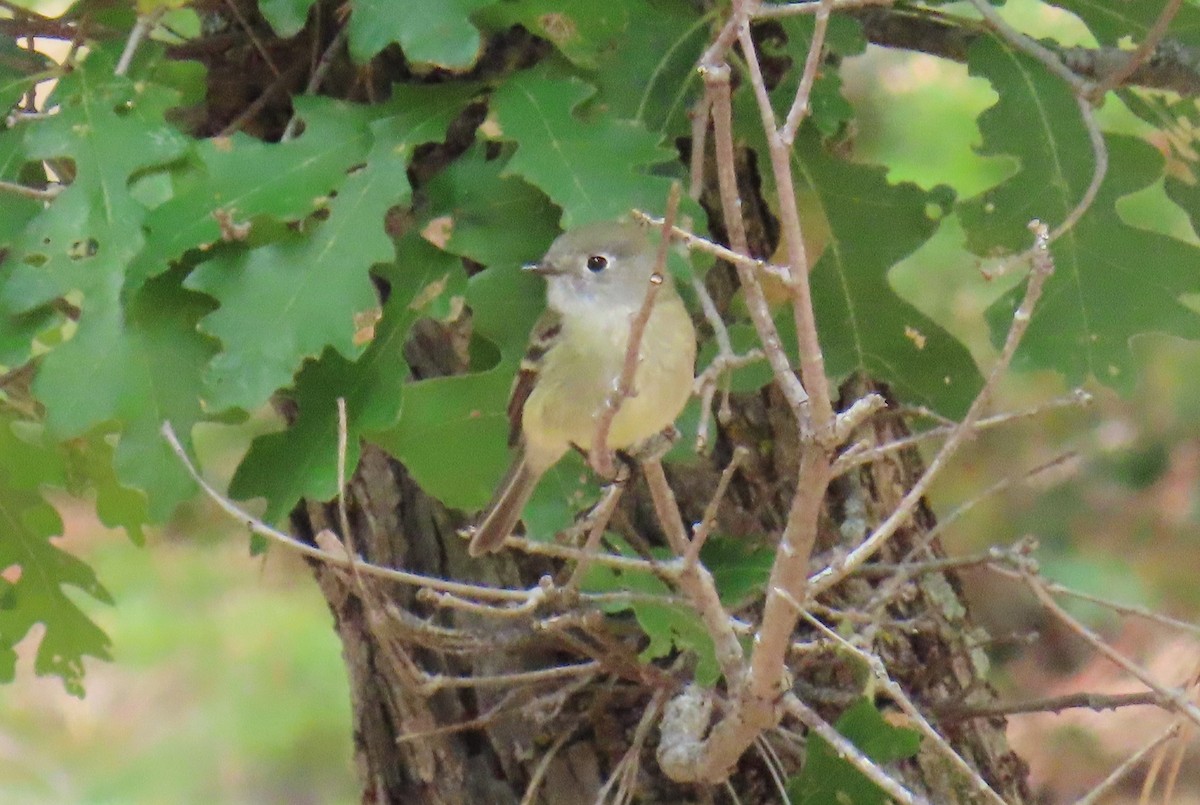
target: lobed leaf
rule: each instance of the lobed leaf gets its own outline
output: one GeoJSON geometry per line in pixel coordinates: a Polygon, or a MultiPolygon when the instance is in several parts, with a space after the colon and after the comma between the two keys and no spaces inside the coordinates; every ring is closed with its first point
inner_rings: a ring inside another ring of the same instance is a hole
{"type": "Polygon", "coordinates": [[[517,142],[517,150],[506,166],[505,174],[519,176],[542,191],[563,210],[563,227],[570,228],[587,222],[621,217],[635,207],[653,211],[663,208],[670,184],[668,178],[649,174],[649,169],[673,160],[674,155],[660,145],[660,137],[634,121],[617,118],[602,109],[593,109],[585,121],[579,107],[594,94],[594,89],[577,80],[550,77],[533,70],[510,78],[493,96],[492,108],[498,128],[496,138],[517,142]]]}
{"type": "MultiPolygon", "coordinates": [[[[1051,248],[1057,270],[1047,283],[1015,362],[1020,367],[1053,369],[1063,374],[1068,384],[1077,385],[1091,378],[1128,393],[1137,375],[1129,340],[1141,332],[1160,332],[1187,338],[1200,338],[1200,316],[1179,302],[1180,295],[1200,289],[1200,276],[1192,269],[1200,255],[1196,248],[1175,239],[1126,225],[1115,211],[1117,199],[1150,185],[1162,172],[1162,158],[1149,146],[1130,137],[1106,136],[1109,162],[1106,178],[1088,213],[1051,248]]],[[[1020,159],[1020,169],[1005,181],[958,206],[970,248],[980,254],[1023,251],[1033,242],[1026,225],[1035,217],[1053,228],[1064,219],[1083,196],[1093,176],[1094,159],[1085,127],[1070,90],[1033,60],[989,39],[972,47],[969,65],[972,73],[989,79],[1001,98],[979,117],[985,155],[1014,155],[1020,159]]],[[[1002,343],[1023,292],[1023,284],[998,300],[987,312],[995,343],[1002,343]]]]}
{"type": "Polygon", "coordinates": [[[420,0],[352,0],[349,24],[349,50],[355,60],[365,63],[391,43],[398,43],[409,61],[419,64],[459,71],[469,69],[478,58],[482,45],[479,31],[471,21],[471,14],[496,2],[496,0],[442,0],[435,2],[420,0]]]}
{"type": "Polygon", "coordinates": [[[69,694],[83,696],[84,657],[110,658],[108,638],[63,591],[65,586],[75,587],[102,602],[111,603],[111,598],[87,565],[49,542],[62,534],[62,522],[56,510],[40,496],[40,484],[64,485],[65,477],[61,454],[39,442],[18,438],[12,417],[0,412],[0,567],[7,569],[0,583],[0,681],[11,681],[15,675],[16,646],[38,622],[46,627],[38,645],[34,665],[36,674],[59,676],[69,694]]]}

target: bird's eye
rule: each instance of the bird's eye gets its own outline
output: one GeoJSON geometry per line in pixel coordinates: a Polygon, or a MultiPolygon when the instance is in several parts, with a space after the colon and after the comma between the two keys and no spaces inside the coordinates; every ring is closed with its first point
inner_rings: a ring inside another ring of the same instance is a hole
{"type": "Polygon", "coordinates": [[[588,257],[586,264],[588,269],[593,272],[599,272],[605,269],[608,265],[608,259],[602,255],[592,255],[588,257]]]}

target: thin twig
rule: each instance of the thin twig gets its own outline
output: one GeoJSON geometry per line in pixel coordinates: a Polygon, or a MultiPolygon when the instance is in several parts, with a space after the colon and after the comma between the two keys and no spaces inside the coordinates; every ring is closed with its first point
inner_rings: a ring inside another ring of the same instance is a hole
{"type": "MultiPolygon", "coordinates": [[[[784,124],[779,131],[779,140],[791,147],[799,127],[811,110],[810,96],[823,55],[823,47],[815,44],[809,48],[800,82],[784,124]]],[[[815,21],[812,43],[823,43],[826,36],[833,0],[820,0],[815,11],[815,21]]]]}
{"type": "Polygon", "coordinates": [[[606,803],[609,792],[617,784],[617,791],[613,805],[631,800],[633,782],[636,778],[639,762],[639,757],[649,734],[650,729],[657,721],[667,696],[667,689],[660,689],[655,691],[644,709],[629,746],[621,759],[613,768],[608,777],[597,793],[595,799],[596,803],[606,803]]]}
{"type": "MultiPolygon", "coordinates": [[[[732,627],[730,616],[721,603],[713,577],[701,563],[683,561],[675,582],[689,599],[696,613],[701,617],[713,642],[716,660],[730,687],[740,684],[744,672],[744,660],[742,648],[732,627]]],[[[688,554],[689,541],[674,494],[667,480],[660,459],[652,458],[642,462],[643,473],[648,485],[658,521],[674,551],[681,557],[688,554]]]]}
{"type": "Polygon", "coordinates": [[[1172,724],[1165,730],[1128,758],[1117,767],[1098,785],[1085,795],[1076,801],[1075,805],[1093,805],[1101,801],[1102,797],[1110,793],[1121,780],[1134,769],[1152,752],[1176,736],[1181,725],[1177,722],[1172,724]]]}
{"type": "Polygon", "coordinates": [[[1131,53],[1123,65],[1097,81],[1090,94],[1090,100],[1095,103],[1100,101],[1109,91],[1120,85],[1128,78],[1146,61],[1165,35],[1172,21],[1181,7],[1182,0],[1167,0],[1162,11],[1139,45],[1131,53]]]}
{"type": "Polygon", "coordinates": [[[810,579],[809,595],[814,597],[836,584],[874,555],[911,516],[932,482],[948,464],[959,448],[974,432],[974,425],[981,416],[997,383],[1006,372],[1029,325],[1033,311],[1040,297],[1046,281],[1053,272],[1053,263],[1048,251],[1048,235],[1044,224],[1035,221],[1032,225],[1037,246],[1023,301],[1015,313],[1002,351],[980,391],[964,416],[920,477],[889,516],[859,545],[843,558],[818,573],[810,579]]]}
{"type": "Polygon", "coordinates": [[[889,6],[894,4],[896,0],[823,0],[811,0],[807,2],[796,2],[777,5],[762,3],[751,11],[751,16],[755,19],[770,19],[809,14],[817,14],[827,1],[831,11],[841,11],[873,6],[889,6]]]}
{"type": "Polygon", "coordinates": [[[1200,709],[1180,690],[1161,685],[1144,669],[1113,648],[1092,630],[1062,608],[1045,587],[1041,579],[1026,569],[1020,576],[1045,609],[1112,662],[1140,681],[1170,704],[1173,710],[1200,726],[1200,709]]]}
{"type": "MultiPolygon", "coordinates": [[[[744,222],[740,216],[741,204],[737,184],[732,127],[732,106],[730,90],[730,68],[725,64],[701,64],[707,93],[713,98],[711,104],[718,185],[727,233],[733,252],[750,256],[744,222]]],[[[758,278],[754,271],[741,262],[734,262],[745,297],[746,305],[779,388],[799,422],[803,420],[808,393],[793,371],[788,357],[782,348],[780,337],[758,278]]]]}
{"type": "MultiPolygon", "coordinates": [[[[338,567],[349,568],[352,561],[340,553],[322,550],[269,526],[226,499],[202,478],[185,451],[169,422],[164,422],[161,432],[185,468],[207,496],[224,511],[243,524],[251,531],[291,550],[338,567]]],[[[532,591],[495,588],[457,582],[376,565],[354,559],[354,563],[365,574],[409,585],[447,592],[468,597],[500,601],[524,602],[532,591]]]]}
{"type": "MultiPolygon", "coordinates": [[[[811,398],[811,425],[819,442],[827,449],[832,448],[835,420],[832,397],[816,326],[809,279],[810,268],[797,201],[797,192],[791,166],[792,151],[790,143],[784,141],[775,123],[775,115],[757,55],[748,20],[743,20],[738,29],[738,40],[746,60],[748,75],[759,110],[768,146],[768,153],[775,182],[782,241],[787,253],[791,284],[789,288],[798,347],[801,376],[811,398]]],[[[824,47],[823,31],[815,31],[809,46],[810,60],[814,50],[818,52],[824,47]]],[[[795,103],[805,107],[808,102],[808,97],[797,94],[795,103]]],[[[807,423],[801,418],[802,427],[807,423]]]]}
{"type": "Polygon", "coordinates": [[[700,552],[716,523],[716,518],[720,504],[724,498],[734,474],[745,462],[749,456],[749,451],[746,447],[738,445],[735,449],[729,462],[722,472],[716,489],[705,508],[701,522],[694,527],[692,539],[684,556],[685,564],[698,562],[700,552]]]}
{"type": "Polygon", "coordinates": [[[803,618],[828,638],[857,657],[867,666],[877,682],[908,717],[910,721],[925,738],[974,789],[972,793],[979,794],[996,805],[1006,805],[1003,799],[930,723],[903,689],[891,678],[879,657],[862,649],[841,636],[807,612],[798,602],[791,601],[803,618]]]}
{"type": "Polygon", "coordinates": [[[122,76],[126,74],[136,52],[142,41],[158,22],[166,11],[167,6],[161,5],[154,8],[149,14],[139,15],[136,22],[131,30],[124,49],[114,70],[114,75],[122,76]]]}
{"type": "Polygon", "coordinates": [[[238,23],[242,28],[273,75],[279,77],[281,72],[276,65],[271,55],[242,12],[235,0],[225,0],[225,4],[238,23]]]}
{"type": "Polygon", "coordinates": [[[1049,712],[1057,713],[1068,709],[1083,708],[1097,711],[1136,706],[1153,706],[1168,709],[1168,702],[1155,691],[1140,691],[1135,693],[1109,694],[1083,692],[1016,702],[997,702],[985,704],[970,704],[962,702],[942,702],[932,706],[932,715],[941,723],[1019,714],[1049,712]]]}
{"type": "MultiPolygon", "coordinates": [[[[1075,590],[1056,582],[1042,580],[1043,587],[1053,595],[1067,596],[1099,606],[1120,614],[1144,619],[1168,628],[1184,631],[1200,638],[1200,625],[1161,614],[1144,607],[1120,603],[1107,598],[1075,590]]],[[[1000,560],[1013,564],[1012,552],[1004,553],[997,552],[986,566],[993,572],[1015,579],[1021,579],[1020,571],[997,565],[995,561],[1000,560]]],[[[1021,564],[1019,559],[1016,564],[1021,564]]]]}
{"type": "Polygon", "coordinates": [[[802,723],[832,746],[837,753],[879,787],[895,801],[904,805],[929,804],[925,798],[908,790],[882,770],[853,744],[804,703],[795,694],[789,693],[783,697],[782,703],[787,713],[802,723]]]}
{"type": "MultiPolygon", "coordinates": [[[[677,226],[673,226],[670,231],[671,238],[681,243],[686,249],[700,251],[736,266],[740,266],[769,274],[786,285],[789,281],[789,270],[787,266],[776,264],[739,252],[677,226]]],[[[631,212],[634,218],[654,227],[661,227],[665,220],[636,209],[631,212]]]]}
{"type": "Polygon", "coordinates": [[[61,185],[54,185],[45,189],[32,188],[18,183],[0,180],[0,191],[26,198],[47,203],[53,201],[65,188],[61,185]]]}
{"type": "Polygon", "coordinates": [[[588,535],[580,556],[570,577],[564,586],[564,590],[577,590],[590,567],[599,554],[599,545],[604,533],[616,510],[624,489],[623,483],[615,483],[608,486],[601,500],[591,512],[592,521],[588,530],[588,535]]]}
{"type": "Polygon", "coordinates": [[[659,244],[654,267],[640,308],[631,320],[623,364],[616,386],[610,394],[597,421],[589,456],[589,464],[602,478],[610,478],[614,475],[613,456],[607,444],[610,429],[625,400],[637,394],[634,383],[640,361],[642,341],[659,292],[664,281],[670,239],[667,235],[673,225],[678,209],[681,192],[680,183],[672,182],[667,201],[663,236],[659,244]]]}
{"type": "MultiPolygon", "coordinates": [[[[316,93],[334,62],[334,56],[343,44],[348,36],[348,25],[343,25],[325,49],[311,75],[304,94],[310,95],[316,93]]],[[[293,114],[286,127],[281,137],[281,142],[287,142],[295,137],[300,123],[299,115],[293,114]]]]}
{"type": "Polygon", "coordinates": [[[589,661],[583,663],[573,664],[521,672],[491,675],[474,675],[467,677],[453,677],[431,676],[431,684],[436,689],[464,689],[484,687],[509,687],[519,685],[538,684],[563,678],[584,675],[593,675],[601,670],[601,663],[597,661],[589,661]]]}
{"type": "MultiPolygon", "coordinates": [[[[928,440],[944,437],[953,433],[956,425],[953,422],[891,441],[884,444],[852,452],[846,451],[833,463],[833,476],[838,477],[855,468],[875,461],[893,453],[908,449],[928,440]]],[[[1094,401],[1092,395],[1080,388],[1070,394],[1024,409],[981,418],[974,426],[977,432],[1038,416],[1055,409],[1088,406],[1094,401]]]]}

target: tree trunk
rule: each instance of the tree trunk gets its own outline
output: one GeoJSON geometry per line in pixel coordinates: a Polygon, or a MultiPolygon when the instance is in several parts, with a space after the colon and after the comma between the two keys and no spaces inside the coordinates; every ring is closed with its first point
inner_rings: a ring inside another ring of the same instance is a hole
{"type": "MultiPolygon", "coordinates": [[[[436,608],[408,588],[349,578],[346,572],[314,563],[314,573],[334,613],[351,681],[356,759],[366,802],[400,803],[519,802],[533,778],[541,779],[536,803],[592,803],[610,772],[634,741],[640,719],[658,689],[671,693],[686,680],[669,672],[633,683],[625,656],[612,657],[619,681],[602,674],[582,684],[575,680],[509,689],[442,689],[428,696],[420,690],[423,674],[461,676],[552,667],[596,657],[556,635],[535,631],[532,617],[515,618],[497,631],[497,620],[436,608]],[[439,648],[435,624],[473,633],[479,644],[439,648]]],[[[486,560],[467,559],[463,540],[454,533],[464,519],[423,495],[399,464],[369,446],[347,493],[355,548],[369,561],[441,577],[528,588],[555,567],[507,552],[486,560]]],[[[985,635],[972,625],[953,575],[932,573],[921,576],[887,598],[883,660],[894,677],[918,704],[991,701],[981,650],[985,635]]],[[[907,451],[839,479],[826,503],[825,552],[856,540],[892,510],[921,469],[916,451],[907,451]]],[[[793,457],[770,450],[747,472],[721,517],[724,528],[758,540],[771,532],[762,524],[783,517],[793,457]]],[[[960,721],[943,730],[950,742],[1008,802],[1027,802],[1024,763],[1007,748],[1002,717],[960,721]]],[[[836,657],[793,666],[796,691],[831,720],[862,689],[851,666],[836,657]]],[[[633,801],[670,803],[724,801],[717,791],[675,784],[661,774],[652,757],[658,734],[652,726],[644,742],[633,801]]],[[[936,802],[971,802],[973,795],[934,752],[926,750],[898,771],[907,786],[936,802]]],[[[899,532],[878,558],[882,563],[943,556],[939,543],[921,544],[935,518],[923,507],[915,523],[899,532]]],[[[742,802],[776,802],[780,799],[758,754],[746,753],[732,783],[742,802]]],[[[868,609],[878,603],[879,586],[867,577],[848,580],[827,598],[840,609],[868,609]]],[[[712,471],[675,472],[672,479],[685,511],[703,508],[712,486],[712,471]]],[[[737,420],[787,427],[788,419],[772,392],[739,401],[737,420]]],[[[311,503],[293,516],[297,532],[310,537],[322,529],[338,530],[335,508],[311,503]]],[[[894,439],[906,432],[899,417],[883,412],[866,425],[880,442],[894,439]]],[[[643,526],[648,503],[633,494],[626,521],[643,526]]],[[[610,637],[627,658],[638,650],[637,639],[622,635],[618,625],[610,637]]],[[[844,402],[860,397],[872,385],[858,378],[843,386],[844,402]]],[[[794,436],[776,433],[775,445],[793,444],[794,436]]]]}

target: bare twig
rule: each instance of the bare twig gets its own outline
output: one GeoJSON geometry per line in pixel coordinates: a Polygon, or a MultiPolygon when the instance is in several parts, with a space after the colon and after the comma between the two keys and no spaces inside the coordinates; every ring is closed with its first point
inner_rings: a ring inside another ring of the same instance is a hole
{"type": "Polygon", "coordinates": [[[972,704],[961,702],[944,702],[934,705],[932,714],[940,723],[1027,713],[1046,712],[1057,713],[1067,709],[1083,708],[1097,711],[1136,706],[1154,706],[1167,709],[1170,704],[1153,690],[1124,694],[1076,693],[1015,702],[999,702],[984,704],[972,704]]]}
{"type": "Polygon", "coordinates": [[[1112,771],[1103,781],[1084,796],[1076,801],[1075,805],[1093,805],[1101,801],[1102,797],[1111,792],[1116,785],[1128,774],[1133,770],[1152,752],[1175,737],[1179,731],[1181,725],[1177,722],[1172,724],[1165,730],[1128,758],[1112,771]]]}
{"type": "Polygon", "coordinates": [[[831,11],[841,11],[872,6],[889,6],[894,4],[895,0],[823,0],[810,0],[806,2],[796,2],[777,4],[760,3],[751,13],[752,17],[756,19],[768,19],[809,14],[818,14],[827,3],[831,11]]]}
{"type": "MultiPolygon", "coordinates": [[[[786,285],[789,281],[789,270],[787,266],[776,264],[739,252],[674,225],[669,231],[672,239],[680,242],[689,251],[694,250],[702,252],[734,265],[769,274],[786,285]]],[[[633,217],[651,226],[661,227],[665,219],[655,217],[639,210],[632,210],[633,217]]]]}
{"type": "Polygon", "coordinates": [[[326,551],[303,542],[292,536],[269,526],[234,504],[219,493],[201,477],[174,432],[169,422],[164,422],[161,432],[185,468],[207,496],[224,511],[243,524],[251,531],[293,551],[338,567],[349,568],[352,562],[365,574],[405,584],[486,600],[524,602],[530,595],[531,591],[487,587],[457,582],[352,560],[339,552],[326,551]]]}
{"type": "Polygon", "coordinates": [[[1171,22],[1179,11],[1183,0],[1167,0],[1161,13],[1138,46],[1129,54],[1128,58],[1121,67],[1102,77],[1093,87],[1089,98],[1093,103],[1098,102],[1111,90],[1120,85],[1127,79],[1146,61],[1165,35],[1171,22]]]}
{"type": "Polygon", "coordinates": [[[747,459],[749,455],[749,449],[739,445],[734,451],[731,459],[721,474],[717,487],[707,505],[700,523],[695,526],[691,542],[684,556],[685,563],[693,563],[698,562],[700,552],[716,524],[716,518],[719,506],[723,499],[734,474],[747,459]]]}
{"type": "Polygon", "coordinates": [[[167,6],[156,6],[149,14],[139,15],[135,24],[131,30],[124,49],[114,70],[115,75],[122,76],[126,74],[138,47],[146,36],[156,25],[166,11],[167,6]]]}
{"type": "MultiPolygon", "coordinates": [[[[776,188],[782,239],[788,256],[791,284],[792,311],[799,348],[799,359],[804,385],[811,397],[811,425],[818,439],[826,449],[831,449],[835,421],[830,390],[818,337],[809,281],[809,262],[802,232],[794,180],[791,169],[791,144],[785,141],[775,123],[775,115],[761,70],[748,20],[744,18],[738,28],[738,40],[746,60],[749,78],[760,113],[776,188]]],[[[823,30],[818,30],[809,44],[811,62],[814,50],[819,54],[824,45],[823,30]]],[[[808,96],[798,94],[793,106],[807,107],[808,96]]]]}
{"type": "MultiPolygon", "coordinates": [[[[701,563],[684,561],[675,582],[689,599],[714,642],[715,657],[730,687],[741,683],[744,672],[744,660],[741,646],[731,625],[731,619],[721,603],[713,578],[707,569],[701,563]]],[[[643,472],[648,485],[658,520],[675,552],[681,556],[687,556],[689,549],[689,539],[673,492],[667,480],[660,459],[652,458],[642,462],[643,472]]]]}
{"type": "MultiPolygon", "coordinates": [[[[1200,637],[1200,625],[1161,614],[1144,607],[1120,603],[1107,598],[1086,593],[1072,589],[1056,582],[1042,580],[1042,587],[1051,594],[1070,597],[1103,607],[1117,613],[1147,620],[1168,628],[1182,631],[1200,637]]],[[[995,552],[988,567],[990,571],[1016,579],[1021,579],[1021,570],[997,565],[996,561],[1005,561],[1020,567],[1022,560],[1011,551],[1006,554],[995,552]]]]}
{"type": "Polygon", "coordinates": [[[633,788],[636,778],[639,765],[639,758],[651,728],[657,721],[666,700],[667,692],[664,688],[655,691],[642,713],[629,746],[621,759],[613,768],[607,779],[598,792],[595,799],[597,803],[606,803],[610,791],[617,785],[614,805],[631,801],[633,788]]]}
{"type": "Polygon", "coordinates": [[[621,371],[615,389],[611,392],[597,421],[589,456],[589,463],[601,477],[610,478],[614,475],[613,457],[607,443],[609,431],[625,400],[637,394],[634,381],[640,361],[641,347],[644,334],[667,270],[666,265],[670,242],[668,235],[677,214],[681,191],[679,182],[673,182],[668,196],[663,235],[658,247],[654,269],[651,275],[641,307],[631,320],[627,344],[621,371]]]}
{"type": "MultiPolygon", "coordinates": [[[[811,112],[810,96],[817,74],[824,48],[818,46],[814,46],[809,48],[801,78],[791,107],[778,136],[780,141],[790,146],[793,142],[800,125],[811,112]]],[[[815,11],[815,19],[813,43],[823,42],[826,36],[833,0],[820,0],[815,11]]]]}
{"type": "Polygon", "coordinates": [[[54,200],[65,188],[61,185],[54,185],[45,189],[32,188],[18,183],[0,180],[0,191],[29,199],[48,203],[54,200]]]}
{"type": "MultiPolygon", "coordinates": [[[[732,129],[732,108],[730,90],[730,71],[728,65],[702,62],[700,67],[706,86],[706,92],[712,99],[711,105],[718,184],[728,237],[734,252],[749,256],[749,247],[744,223],[740,215],[741,203],[738,193],[732,129]]],[[[793,371],[788,357],[783,351],[781,341],[760,283],[754,271],[741,262],[734,262],[745,296],[746,304],[778,386],[798,420],[802,421],[808,394],[793,371]]]]}
{"type": "Polygon", "coordinates": [[[1091,629],[1063,609],[1046,589],[1041,579],[1028,570],[1021,573],[1023,580],[1045,609],[1088,643],[1101,654],[1161,696],[1164,702],[1169,703],[1173,711],[1200,725],[1200,710],[1181,690],[1162,686],[1144,669],[1113,648],[1091,629]]]}
{"type": "Polygon", "coordinates": [[[783,698],[782,704],[787,713],[802,723],[832,746],[836,752],[890,796],[894,801],[903,805],[916,805],[929,802],[926,799],[908,790],[882,770],[853,744],[792,693],[788,693],[783,698]]]}
{"type": "Polygon", "coordinates": [[[910,721],[933,747],[974,789],[972,793],[981,795],[987,800],[998,805],[1005,805],[1003,798],[963,758],[929,722],[907,694],[889,675],[881,660],[875,654],[865,651],[832,630],[803,609],[798,602],[792,601],[798,612],[821,633],[854,655],[867,666],[877,682],[908,717],[910,721]]]}
{"type": "MultiPolygon", "coordinates": [[[[348,35],[348,25],[343,25],[323,52],[316,66],[311,73],[309,81],[305,89],[305,94],[312,94],[316,93],[332,65],[337,52],[343,45],[348,35]]],[[[293,114],[286,127],[281,137],[281,142],[287,142],[295,137],[301,120],[297,115],[293,114]]]]}
{"type": "MultiPolygon", "coordinates": [[[[914,447],[927,440],[944,437],[953,433],[956,426],[953,422],[880,445],[852,451],[848,450],[836,459],[833,466],[833,476],[837,477],[859,466],[870,463],[893,453],[914,447]]],[[[1024,409],[981,418],[975,425],[976,432],[990,429],[1017,421],[1034,417],[1059,408],[1081,407],[1092,404],[1093,396],[1080,388],[1070,394],[1024,409]]]]}
{"type": "Polygon", "coordinates": [[[997,383],[1006,372],[1031,320],[1032,314],[1046,282],[1054,268],[1048,249],[1048,236],[1045,225],[1035,221],[1030,227],[1035,231],[1036,249],[1024,297],[1014,316],[1003,348],[984,385],[964,416],[920,477],[885,521],[859,545],[843,558],[816,574],[810,581],[809,595],[815,596],[835,585],[851,571],[866,562],[909,519],[932,482],[948,464],[959,448],[973,433],[975,423],[980,418],[997,383]]]}
{"type": "Polygon", "coordinates": [[[603,497],[591,513],[592,520],[581,555],[568,581],[563,587],[567,590],[577,590],[598,552],[599,544],[611,519],[615,512],[624,488],[623,484],[617,483],[610,485],[604,492],[603,497]]]}

